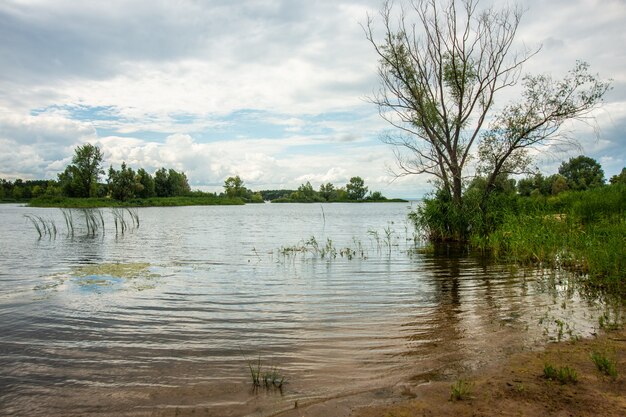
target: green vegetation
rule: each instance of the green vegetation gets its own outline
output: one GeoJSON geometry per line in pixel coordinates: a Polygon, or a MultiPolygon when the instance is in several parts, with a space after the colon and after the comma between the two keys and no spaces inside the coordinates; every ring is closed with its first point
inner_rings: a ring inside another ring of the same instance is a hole
{"type": "Polygon", "coordinates": [[[275,202],[386,201],[400,202],[405,200],[388,200],[379,192],[366,194],[368,189],[360,177],[352,177],[345,188],[335,188],[332,183],[322,184],[318,193],[309,182],[303,184],[296,190],[278,190],[255,192],[245,187],[244,182],[238,175],[229,177],[224,182],[224,192],[220,194],[198,191],[191,191],[186,174],[172,169],[160,168],[152,175],[141,167],[136,171],[123,161],[119,169],[109,168],[106,183],[99,183],[100,174],[104,174],[102,167],[103,154],[97,146],[87,144],[76,148],[72,162],[58,177],[58,181],[50,180],[25,181],[18,179],[13,182],[0,178],[0,202],[28,202],[30,206],[37,207],[89,208],[102,207],[182,206],[193,205],[229,205],[251,203],[262,203],[269,200],[275,202]]]}
{"type": "MultiPolygon", "coordinates": [[[[601,289],[626,296],[626,258],[623,251],[626,246],[626,183],[616,180],[610,185],[579,179],[585,177],[584,169],[577,169],[578,185],[554,186],[562,182],[560,176],[545,177],[537,175],[516,182],[505,177],[500,178],[494,191],[486,201],[482,201],[483,190],[486,185],[484,179],[478,178],[470,183],[464,193],[465,200],[462,211],[455,209],[450,197],[445,191],[439,190],[410,215],[415,225],[433,242],[450,240],[469,242],[473,248],[489,253],[495,258],[511,261],[524,265],[536,265],[542,267],[566,269],[575,273],[590,287],[601,289]]],[[[570,173],[562,167],[571,167],[573,162],[584,160],[592,176],[587,178],[603,178],[602,169],[591,158],[579,157],[561,165],[562,179],[570,173]]]]}
{"type": "Polygon", "coordinates": [[[451,391],[450,400],[453,401],[463,400],[469,398],[472,392],[473,384],[463,379],[458,379],[451,387],[451,391]]]}
{"type": "Polygon", "coordinates": [[[256,193],[246,188],[242,179],[238,175],[234,177],[230,177],[225,180],[224,187],[226,197],[233,199],[240,199],[247,203],[263,203],[264,201],[263,197],[260,193],[256,192],[256,193]]]}
{"type": "Polygon", "coordinates": [[[617,374],[616,361],[613,359],[609,358],[606,354],[598,352],[594,352],[591,354],[591,358],[594,363],[599,371],[615,380],[617,378],[618,372],[617,374]]]}
{"type": "Polygon", "coordinates": [[[367,195],[368,190],[362,178],[358,177],[352,177],[345,187],[336,188],[334,184],[330,183],[321,184],[318,192],[314,189],[310,182],[303,183],[296,191],[284,190],[272,190],[260,192],[264,199],[270,200],[277,203],[291,203],[295,202],[299,203],[330,202],[403,202],[406,200],[398,199],[388,199],[382,195],[379,191],[371,192],[367,195]]]}
{"type": "Polygon", "coordinates": [[[263,371],[260,355],[256,362],[251,361],[246,359],[247,362],[252,384],[256,388],[263,386],[268,389],[272,387],[281,390],[286,381],[285,376],[281,374],[275,366],[270,368],[271,369],[263,371]]]}
{"type": "Polygon", "coordinates": [[[564,385],[566,384],[578,382],[578,376],[576,371],[568,366],[556,368],[552,365],[548,363],[544,364],[543,374],[544,378],[551,380],[557,381],[564,385]]]}
{"type": "MultiPolygon", "coordinates": [[[[396,176],[427,174],[435,178],[437,200],[444,203],[442,220],[436,238],[443,240],[466,240],[474,217],[479,216],[487,223],[494,207],[493,196],[507,176],[528,172],[533,163],[532,153],[548,145],[564,145],[568,140],[558,133],[561,126],[571,120],[584,120],[600,103],[610,84],[591,72],[588,64],[578,61],[562,79],[554,79],[549,75],[521,75],[522,66],[535,55],[534,51],[517,49],[516,35],[523,13],[520,9],[511,6],[484,8],[476,0],[459,2],[409,2],[401,4],[384,2],[378,19],[370,18],[365,26],[366,36],[379,58],[378,73],[381,88],[369,99],[378,106],[380,115],[401,133],[385,135],[383,141],[393,146],[396,159],[396,176]],[[499,95],[508,89],[515,89],[517,85],[521,94],[508,105],[495,107],[499,95]],[[483,184],[470,190],[467,186],[477,180],[483,184]],[[411,30],[417,24],[423,31],[411,30]]],[[[569,182],[578,186],[576,167],[586,168],[586,161],[579,160],[573,169],[563,167],[571,177],[564,176],[557,188],[569,182]]],[[[598,181],[596,177],[590,181],[583,181],[586,186],[598,181]]],[[[428,216],[420,221],[430,222],[428,216]]],[[[429,209],[425,215],[434,215],[429,209]]]]}

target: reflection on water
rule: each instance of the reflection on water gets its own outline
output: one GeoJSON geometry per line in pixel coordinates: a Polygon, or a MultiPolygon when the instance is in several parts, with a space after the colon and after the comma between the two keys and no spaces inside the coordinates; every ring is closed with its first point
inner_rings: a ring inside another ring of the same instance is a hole
{"type": "Polygon", "coordinates": [[[598,309],[581,301],[565,280],[550,286],[539,273],[495,265],[452,248],[422,254],[411,252],[414,232],[406,222],[407,204],[332,204],[323,206],[290,204],[229,207],[140,208],[141,227],[116,235],[111,215],[104,210],[105,230],[93,237],[74,235],[40,239],[22,215],[30,213],[52,219],[59,227],[64,223],[59,211],[0,205],[0,246],[0,412],[11,415],[82,415],[87,414],[176,415],[177,410],[197,410],[222,415],[268,415],[306,402],[353,393],[408,380],[419,381],[461,374],[523,347],[529,347],[555,337],[588,336],[597,324],[598,309]],[[246,358],[260,359],[266,370],[275,367],[289,380],[283,390],[253,390],[246,358]],[[335,251],[321,253],[330,240],[335,251]],[[308,243],[313,236],[318,244],[317,251],[308,243]],[[346,247],[361,255],[347,257],[346,247]],[[287,252],[284,248],[307,248],[287,252]]]}

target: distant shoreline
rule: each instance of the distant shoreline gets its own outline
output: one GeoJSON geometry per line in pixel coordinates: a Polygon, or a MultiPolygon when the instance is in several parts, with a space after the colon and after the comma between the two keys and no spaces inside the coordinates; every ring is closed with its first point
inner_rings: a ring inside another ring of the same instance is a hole
{"type": "MultiPolygon", "coordinates": [[[[239,198],[215,197],[201,196],[203,197],[155,197],[143,199],[134,199],[126,201],[121,201],[108,198],[76,198],[54,197],[35,198],[30,200],[14,201],[2,201],[6,203],[25,204],[29,207],[48,208],[95,208],[118,207],[170,207],[193,206],[237,205],[258,204],[264,204],[245,202],[239,198]]],[[[369,203],[408,203],[409,200],[394,198],[396,199],[372,200],[362,200],[328,201],[323,202],[315,201],[271,201],[265,202],[272,204],[311,204],[316,203],[321,204],[348,203],[352,204],[369,203]]]]}

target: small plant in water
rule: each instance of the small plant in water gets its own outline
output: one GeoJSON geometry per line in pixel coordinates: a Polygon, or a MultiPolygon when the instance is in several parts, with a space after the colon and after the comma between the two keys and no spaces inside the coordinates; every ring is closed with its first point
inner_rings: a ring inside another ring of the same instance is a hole
{"type": "Polygon", "coordinates": [[[256,361],[251,361],[246,359],[252,383],[255,388],[259,388],[263,385],[266,389],[274,388],[282,390],[284,383],[285,385],[286,378],[275,366],[268,370],[263,371],[260,354],[256,361]]]}
{"type": "Polygon", "coordinates": [[[608,357],[604,354],[599,352],[594,352],[591,354],[591,358],[594,363],[599,371],[615,380],[617,377],[616,361],[608,357]]]}
{"type": "Polygon", "coordinates": [[[452,401],[456,401],[460,400],[467,399],[471,393],[473,385],[472,383],[467,381],[463,379],[458,379],[451,387],[451,393],[450,398],[452,401]]]}
{"type": "Polygon", "coordinates": [[[253,361],[248,361],[248,365],[251,376],[252,382],[255,387],[259,387],[261,383],[261,362],[260,355],[256,364],[256,366],[253,361]]]}

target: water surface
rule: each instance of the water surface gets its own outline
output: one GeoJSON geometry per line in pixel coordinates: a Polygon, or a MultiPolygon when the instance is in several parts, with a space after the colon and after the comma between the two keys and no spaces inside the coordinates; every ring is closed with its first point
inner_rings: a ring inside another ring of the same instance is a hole
{"type": "Polygon", "coordinates": [[[80,211],[74,211],[75,234],[69,235],[60,210],[0,205],[0,415],[175,415],[180,411],[198,410],[213,416],[270,415],[301,404],[352,394],[408,381],[416,382],[459,375],[519,349],[540,345],[550,338],[590,335],[597,323],[598,308],[582,302],[571,288],[533,271],[517,270],[453,250],[416,253],[413,229],[405,218],[410,208],[407,203],[382,204],[273,204],[221,207],[139,208],[140,227],[116,234],[111,211],[102,209],[105,227],[93,236],[86,236],[80,211]],[[282,389],[252,389],[247,363],[260,361],[265,370],[275,366],[288,380],[282,389]],[[25,213],[54,221],[57,235],[40,238],[25,213]]]}

